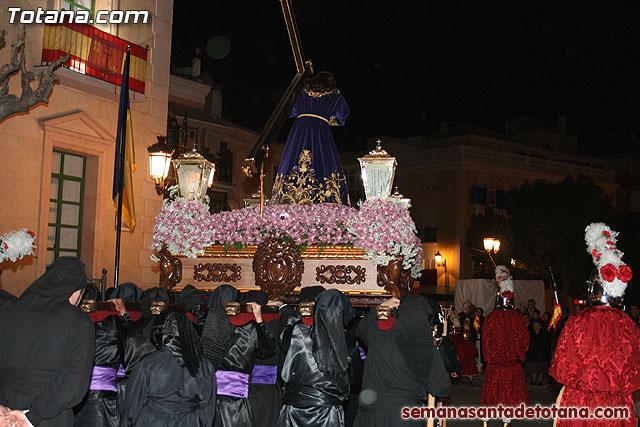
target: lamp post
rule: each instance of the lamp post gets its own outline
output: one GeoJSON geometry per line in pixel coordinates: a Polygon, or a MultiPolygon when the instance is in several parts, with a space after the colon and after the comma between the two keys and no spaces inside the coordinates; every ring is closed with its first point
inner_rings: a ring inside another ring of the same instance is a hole
{"type": "Polygon", "coordinates": [[[440,267],[444,267],[445,281],[445,294],[448,294],[448,287],[449,283],[448,276],[446,258],[444,261],[442,256],[439,251],[436,251],[434,258],[435,258],[436,265],[440,267]]]}
{"type": "Polygon", "coordinates": [[[389,197],[394,179],[397,163],[396,158],[389,155],[381,146],[381,142],[378,138],[376,148],[364,157],[358,158],[360,164],[365,194],[367,200],[389,197]]]}
{"type": "Polygon", "coordinates": [[[147,148],[149,156],[150,176],[154,180],[157,193],[162,195],[166,188],[165,181],[167,177],[171,163],[171,158],[175,150],[166,143],[166,136],[157,136],[157,142],[147,148]]]}
{"type": "Polygon", "coordinates": [[[488,237],[483,239],[483,243],[485,251],[487,252],[490,259],[495,269],[496,265],[497,266],[494,260],[492,255],[493,255],[499,251],[501,243],[499,239],[496,239],[492,237],[488,237]]]}
{"type": "Polygon", "coordinates": [[[169,184],[166,180],[169,172],[169,165],[173,164],[175,172],[179,195],[189,200],[203,200],[208,190],[213,184],[215,172],[215,163],[208,160],[197,152],[196,142],[191,146],[191,151],[187,151],[188,123],[185,113],[182,130],[183,152],[177,159],[171,160],[174,150],[166,142],[166,137],[158,137],[158,142],[148,148],[150,161],[150,174],[156,185],[157,194],[163,194],[169,184]]]}

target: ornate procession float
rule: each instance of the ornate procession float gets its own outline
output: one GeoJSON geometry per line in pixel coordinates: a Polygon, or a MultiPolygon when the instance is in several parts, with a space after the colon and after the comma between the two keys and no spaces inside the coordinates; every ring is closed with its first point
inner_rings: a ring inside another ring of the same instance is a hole
{"type": "Polygon", "coordinates": [[[228,284],[243,290],[262,289],[273,298],[281,298],[304,286],[318,285],[339,289],[355,297],[371,297],[387,293],[397,297],[408,292],[422,265],[422,247],[409,212],[410,202],[397,193],[390,196],[397,162],[379,146],[359,161],[367,200],[356,209],[349,207],[346,180],[329,126],[342,126],[349,114],[349,108],[336,86],[332,74],[325,72],[314,73],[313,64],[304,58],[301,41],[290,0],[280,0],[297,71],[245,160],[242,169],[247,177],[260,177],[260,197],[242,209],[210,215],[205,195],[214,178],[215,165],[194,151],[171,161],[174,150],[159,143],[149,148],[151,173],[159,186],[165,180],[172,162],[178,185],[157,216],[152,247],[161,265],[160,287],[178,288],[188,285],[210,289],[222,284],[228,284]],[[272,204],[266,207],[264,196],[264,160],[269,154],[269,145],[275,140],[288,116],[296,119],[288,138],[274,187],[272,204]]]}
{"type": "Polygon", "coordinates": [[[205,188],[210,172],[209,165],[202,166],[192,161],[187,165],[177,163],[177,183],[156,219],[153,243],[161,269],[160,287],[179,289],[188,284],[204,289],[212,289],[222,284],[229,284],[241,290],[262,289],[275,299],[287,296],[305,286],[319,285],[344,291],[357,303],[365,304],[376,296],[388,294],[398,297],[409,291],[414,278],[418,277],[422,263],[422,246],[409,212],[410,203],[399,194],[389,195],[397,162],[379,146],[361,160],[366,199],[357,209],[338,204],[285,204],[261,207],[260,202],[235,211],[210,214],[207,199],[199,186],[205,188]]]}

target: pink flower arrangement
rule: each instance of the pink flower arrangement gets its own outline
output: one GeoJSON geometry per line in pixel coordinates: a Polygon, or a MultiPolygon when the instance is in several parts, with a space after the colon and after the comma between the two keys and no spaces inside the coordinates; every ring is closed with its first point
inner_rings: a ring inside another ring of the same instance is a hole
{"type": "Polygon", "coordinates": [[[221,244],[228,248],[239,248],[250,245],[258,245],[269,236],[292,239],[301,250],[308,246],[357,246],[367,251],[367,257],[376,264],[386,264],[397,255],[404,256],[404,267],[411,270],[415,278],[420,274],[422,247],[413,222],[405,205],[390,199],[367,201],[358,210],[342,205],[316,204],[312,205],[279,205],[266,207],[261,218],[258,206],[210,215],[206,203],[178,198],[172,201],[166,201],[155,221],[154,237],[151,249],[158,250],[165,244],[171,253],[192,257],[202,254],[207,246],[221,244]]]}

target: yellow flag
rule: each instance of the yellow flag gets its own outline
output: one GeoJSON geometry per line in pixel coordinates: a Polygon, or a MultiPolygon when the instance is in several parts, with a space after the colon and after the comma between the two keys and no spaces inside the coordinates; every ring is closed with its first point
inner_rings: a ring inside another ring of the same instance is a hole
{"type": "Polygon", "coordinates": [[[135,170],[135,153],[133,137],[133,132],[131,124],[131,111],[127,109],[126,141],[125,142],[125,162],[123,186],[123,200],[122,221],[124,225],[128,227],[130,231],[134,230],[136,224],[135,213],[133,183],[133,173],[135,170]]]}
{"type": "Polygon", "coordinates": [[[559,304],[555,304],[553,312],[552,317],[549,323],[548,330],[549,330],[553,327],[555,330],[557,326],[557,323],[561,317],[562,316],[562,312],[561,307],[559,304]]]}

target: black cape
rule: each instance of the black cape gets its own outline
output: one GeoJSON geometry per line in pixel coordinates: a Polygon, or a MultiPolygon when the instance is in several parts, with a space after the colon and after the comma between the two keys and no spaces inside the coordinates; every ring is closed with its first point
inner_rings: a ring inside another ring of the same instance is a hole
{"type": "MultiPolygon", "coordinates": [[[[120,421],[118,406],[117,392],[108,390],[89,390],[81,404],[74,409],[75,415],[75,427],[117,427],[120,421]]],[[[124,324],[120,317],[113,315],[95,323],[95,337],[94,366],[106,367],[117,371],[121,363],[122,345],[124,330],[124,324]]]]}
{"type": "Polygon", "coordinates": [[[157,315],[151,314],[150,307],[153,301],[161,301],[169,304],[169,292],[164,288],[151,288],[144,291],[141,301],[140,306],[141,317],[138,321],[131,323],[126,327],[123,349],[123,366],[125,369],[125,377],[118,379],[117,384],[119,405],[121,408],[126,400],[127,383],[134,367],[147,355],[155,351],[156,347],[151,341],[151,330],[157,315]]]}
{"type": "MultiPolygon", "coordinates": [[[[256,359],[266,359],[272,357],[275,352],[275,345],[274,340],[267,330],[264,322],[260,324],[253,320],[242,326],[233,326],[232,343],[221,362],[218,370],[235,371],[251,375],[256,359]]],[[[222,395],[217,395],[215,427],[253,427],[255,419],[248,399],[222,395]]]]}
{"type": "Polygon", "coordinates": [[[158,350],[144,357],[135,367],[128,382],[126,398],[122,410],[121,426],[153,426],[168,427],[191,426],[211,426],[215,414],[216,398],[216,382],[212,364],[201,356],[198,350],[198,341],[195,329],[182,311],[171,307],[156,318],[151,331],[151,341],[158,350]]]}
{"type": "Polygon", "coordinates": [[[277,424],[280,427],[331,427],[344,426],[344,412],[342,404],[349,396],[349,376],[346,372],[344,377],[337,380],[330,379],[319,370],[313,354],[312,326],[297,323],[285,329],[282,335],[288,347],[281,375],[285,384],[282,407],[277,424]]]}
{"type": "Polygon", "coordinates": [[[80,309],[69,304],[69,298],[76,290],[84,288],[87,283],[84,267],[77,259],[64,257],[56,259],[41,277],[28,288],[18,300],[0,312],[0,399],[0,405],[19,410],[29,410],[27,417],[34,426],[41,427],[73,427],[74,420],[72,408],[80,403],[85,395],[89,385],[94,356],[94,325],[89,316],[80,309]]]}
{"type": "MultiPolygon", "coordinates": [[[[284,359],[284,355],[280,347],[276,344],[274,355],[266,359],[255,358],[255,365],[262,365],[271,366],[278,371],[275,384],[258,384],[253,382],[252,376],[249,389],[249,399],[254,417],[254,427],[272,427],[276,425],[282,403],[282,384],[279,373],[284,359]]],[[[281,324],[279,319],[275,319],[265,326],[269,334],[273,337],[279,337],[281,330],[281,324]]]]}
{"type": "Polygon", "coordinates": [[[359,323],[356,329],[356,335],[368,348],[365,364],[357,416],[354,423],[354,427],[387,427],[419,425],[424,425],[424,422],[413,422],[401,419],[401,408],[405,406],[422,406],[422,400],[427,398],[424,388],[416,382],[415,377],[404,362],[403,356],[393,338],[394,329],[397,324],[391,330],[381,330],[378,325],[374,309],[359,323]]]}
{"type": "Polygon", "coordinates": [[[211,427],[215,414],[216,399],[215,374],[210,362],[202,358],[197,374],[194,378],[186,368],[181,366],[170,350],[165,348],[149,354],[138,363],[132,373],[127,384],[127,397],[122,409],[123,414],[120,425],[124,427],[192,427],[211,427]]]}

